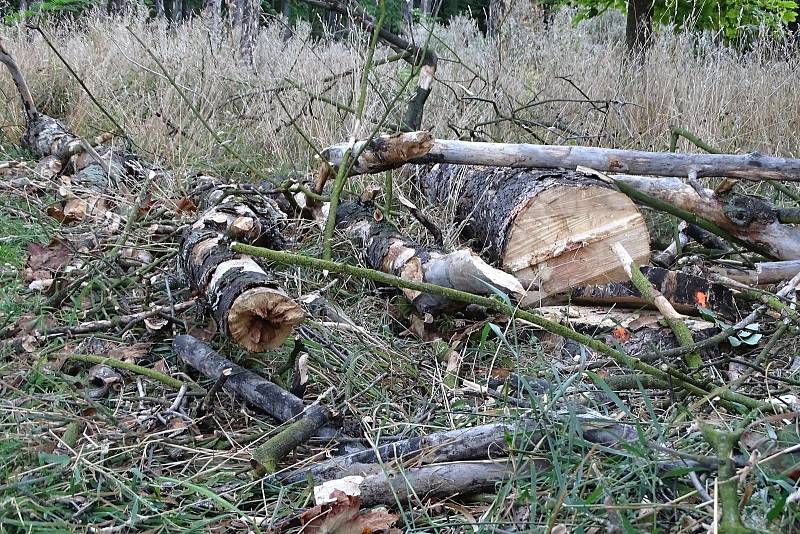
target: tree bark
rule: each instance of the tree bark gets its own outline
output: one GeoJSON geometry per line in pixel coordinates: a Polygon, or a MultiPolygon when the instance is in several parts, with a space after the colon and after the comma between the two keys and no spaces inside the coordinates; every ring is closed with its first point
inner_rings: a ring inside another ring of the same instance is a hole
{"type": "Polygon", "coordinates": [[[277,285],[272,277],[251,257],[233,253],[228,247],[232,239],[248,242],[258,241],[272,247],[281,247],[285,216],[279,209],[266,206],[257,213],[247,205],[230,197],[200,215],[195,223],[184,233],[179,252],[179,265],[193,289],[203,297],[221,330],[235,342],[250,351],[259,352],[280,346],[293,330],[305,318],[301,308],[277,285]]]}
{"type": "Polygon", "coordinates": [[[255,44],[257,39],[261,12],[261,8],[259,0],[238,0],[241,6],[240,58],[249,66],[253,66],[255,44]]]}
{"type": "Polygon", "coordinates": [[[765,285],[778,283],[790,279],[800,271],[800,260],[788,260],[790,261],[772,262],[764,262],[755,264],[754,269],[739,269],[731,267],[711,267],[712,271],[725,277],[749,285],[765,285]]]}
{"type": "Polygon", "coordinates": [[[165,15],[164,0],[155,0],[155,6],[156,16],[159,20],[163,20],[165,17],[165,15]]]}
{"type": "MultiPolygon", "coordinates": [[[[386,444],[379,447],[329,459],[298,470],[275,474],[275,479],[287,484],[306,480],[310,475],[316,484],[350,475],[362,475],[381,470],[383,464],[398,463],[430,464],[471,460],[480,460],[508,456],[511,447],[524,448],[526,444],[537,443],[538,439],[547,429],[543,423],[544,420],[522,419],[516,423],[495,423],[435,433],[386,444]]],[[[620,443],[630,443],[638,439],[634,428],[628,425],[600,420],[594,415],[575,413],[578,430],[582,438],[590,442],[606,446],[614,446],[620,443]]]]}
{"type": "Polygon", "coordinates": [[[221,30],[221,18],[222,0],[205,0],[204,5],[204,12],[215,38],[218,38],[221,30]]]}
{"type": "MultiPolygon", "coordinates": [[[[649,281],[667,300],[678,312],[686,314],[695,314],[698,306],[710,309],[727,318],[734,319],[739,315],[732,291],[720,284],[713,283],[702,277],[656,267],[645,266],[640,269],[649,281]]],[[[631,308],[640,308],[649,305],[631,282],[614,282],[609,284],[577,287],[571,292],[571,300],[579,304],[600,305],[615,305],[631,308]]]]}
{"type": "Polygon", "coordinates": [[[495,37],[499,35],[500,27],[506,11],[505,0],[490,0],[489,5],[486,22],[487,35],[490,37],[495,37]]]}
{"type": "Polygon", "coordinates": [[[800,259],[800,226],[780,224],[773,204],[761,197],[731,193],[718,195],[711,190],[702,190],[702,196],[691,186],[676,178],[654,178],[625,175],[612,175],[613,178],[645,194],[694,214],[713,223],[743,241],[759,244],[769,255],[779,260],[791,260],[800,259]]]}
{"type": "MultiPolygon", "coordinates": [[[[375,214],[379,212],[372,203],[351,202],[339,206],[336,215],[337,228],[344,231],[364,252],[367,264],[374,269],[415,281],[433,283],[460,290],[480,294],[492,294],[491,287],[495,287],[516,299],[520,298],[524,292],[523,286],[512,276],[490,266],[469,250],[460,250],[448,254],[440,249],[421,245],[401,233],[391,224],[380,218],[376,219],[375,214]]],[[[409,290],[403,292],[422,315],[428,313],[435,315],[448,310],[463,308],[463,304],[445,298],[409,290]]]]}
{"type": "MultiPolygon", "coordinates": [[[[677,177],[727,177],[758,181],[767,180],[800,181],[800,159],[778,158],[755,153],[739,155],[669,153],[573,146],[494,143],[432,139],[427,132],[411,132],[395,136],[382,136],[380,142],[372,141],[381,149],[378,154],[362,154],[352,171],[353,174],[380,172],[401,166],[406,163],[444,163],[525,168],[571,169],[581,166],[604,172],[677,177]],[[401,158],[416,143],[421,154],[406,161],[401,158]],[[393,150],[397,145],[406,145],[405,151],[393,150]]],[[[336,168],[341,161],[348,143],[340,143],[324,150],[322,154],[336,168]]],[[[353,150],[354,154],[360,150],[365,142],[357,142],[353,150]]]]}
{"type": "Polygon", "coordinates": [[[223,389],[236,395],[262,410],[277,421],[284,422],[291,420],[301,414],[307,406],[304,401],[275,384],[221,356],[208,345],[189,335],[178,335],[173,342],[173,349],[180,358],[206,376],[213,379],[218,379],[225,369],[232,369],[231,374],[224,384],[223,389]]]}
{"type": "Polygon", "coordinates": [[[453,203],[456,221],[465,221],[463,235],[474,240],[472,247],[481,252],[488,261],[497,262],[519,279],[528,291],[524,306],[578,285],[626,280],[625,272],[616,261],[609,244],[620,241],[629,249],[640,264],[649,261],[649,234],[644,220],[633,201],[606,183],[589,175],[571,171],[546,171],[485,167],[466,167],[451,165],[418,168],[418,183],[430,201],[436,204],[453,203]]]}
{"type": "Polygon", "coordinates": [[[626,44],[629,51],[635,53],[641,53],[648,47],[651,41],[653,29],[652,13],[653,7],[653,0],[628,0],[628,4],[626,24],[626,44]]]}

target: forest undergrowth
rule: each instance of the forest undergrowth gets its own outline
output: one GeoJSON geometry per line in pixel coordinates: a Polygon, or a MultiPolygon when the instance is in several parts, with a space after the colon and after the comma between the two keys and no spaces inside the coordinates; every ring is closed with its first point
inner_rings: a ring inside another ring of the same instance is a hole
{"type": "MultiPolygon", "coordinates": [[[[271,20],[260,30],[251,67],[240,60],[235,38],[197,18],[174,27],[134,14],[123,18],[89,17],[66,23],[0,28],[0,38],[21,67],[39,108],[88,139],[121,128],[127,139],[112,140],[171,171],[152,181],[126,183],[108,196],[136,199],[111,246],[95,247],[98,231],[89,221],[61,221],[49,215],[59,192],[40,188],[31,170],[0,169],[0,327],[5,338],[0,359],[0,532],[254,532],[296,527],[289,520],[314,504],[308,484],[281,485],[255,474],[251,454],[281,426],[232,395],[221,392],[203,414],[192,409],[214,383],[178,360],[170,347],[173,336],[192,332],[230,359],[288,387],[296,377],[297,337],[308,357],[307,401],[329,392],[338,418],[366,445],[482,424],[538,417],[540,431],[515,442],[515,474],[491,491],[460,499],[415,497],[391,507],[402,530],[413,532],[706,532],[714,519],[716,470],[694,472],[686,462],[718,453],[702,433],[705,423],[732,432],[758,427],[780,443],[797,444],[796,411],[784,415],[787,425],[774,415],[737,413],[680,392],[648,389],[641,384],[612,389],[605,380],[626,371],[617,363],[596,369],[599,354],[499,314],[460,313],[425,324],[411,318],[411,306],[400,291],[359,279],[295,267],[274,269],[280,285],[295,297],[319,292],[355,321],[345,330],[311,317],[280,349],[248,354],[221,336],[197,305],[175,311],[175,305],[195,298],[178,276],[175,257],[181,234],[198,210],[189,199],[197,175],[212,175],[233,183],[312,181],[320,163],[314,156],[332,143],[369,136],[379,125],[401,123],[411,69],[380,44],[375,51],[361,120],[356,112],[369,35],[357,32],[343,39],[311,36],[309,28],[271,20]],[[582,437],[579,422],[596,419],[601,427],[611,420],[634,428],[639,439],[611,447],[582,437]],[[75,355],[106,357],[155,370],[191,386],[185,391],[125,369],[100,370],[75,355]],[[86,332],[68,327],[134,314],[155,304],[165,306],[155,321],[115,322],[111,328],[86,332]],[[57,272],[51,287],[36,286],[36,269],[57,272]],[[59,327],[64,331],[30,340],[25,334],[59,327]],[[511,375],[517,380],[515,388],[495,389],[511,375]]],[[[414,30],[413,38],[434,48],[440,60],[422,126],[439,138],[669,150],[672,126],[687,130],[724,152],[800,157],[800,54],[793,44],[759,40],[743,52],[718,43],[706,35],[660,31],[643,61],[627,58],[620,19],[609,15],[574,25],[563,12],[547,22],[539,16],[509,17],[499,37],[487,39],[468,18],[414,30]]],[[[771,463],[759,463],[754,439],[750,457],[742,456],[738,483],[743,522],[764,531],[787,532],[798,528],[797,485],[786,472],[797,460],[790,449],[771,463]]],[[[761,343],[729,350],[742,362],[768,356],[768,373],[750,372],[739,390],[761,400],[798,405],[798,330],[768,317],[760,322],[761,343]]],[[[389,175],[352,177],[344,192],[349,198],[377,185],[392,222],[423,244],[434,239],[397,199],[399,195],[417,202],[442,231],[447,250],[459,244],[459,226],[450,208],[428,206],[406,173],[389,171],[389,175]]],[[[3,71],[0,82],[0,161],[34,161],[18,144],[24,125],[15,87],[3,71]]],[[[322,232],[312,220],[292,220],[296,251],[315,256],[322,254],[322,232]]],[[[331,446],[314,439],[291,454],[280,467],[295,468],[325,459],[331,446]]],[[[332,245],[340,262],[359,264],[363,254],[338,232],[332,245]]],[[[646,211],[654,239],[668,242],[670,219],[646,211]]],[[[792,206],[792,199],[764,185],[747,184],[748,191],[768,196],[779,205],[792,206]]],[[[700,151],[681,138],[678,151],[700,151]]]]}

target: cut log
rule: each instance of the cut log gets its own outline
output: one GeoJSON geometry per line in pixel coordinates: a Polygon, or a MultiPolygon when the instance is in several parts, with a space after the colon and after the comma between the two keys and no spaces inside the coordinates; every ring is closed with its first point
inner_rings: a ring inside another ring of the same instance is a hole
{"type": "Polygon", "coordinates": [[[713,223],[734,236],[744,241],[757,244],[773,257],[780,260],[800,259],[800,227],[780,223],[774,205],[763,197],[730,193],[719,195],[708,189],[702,191],[702,196],[691,186],[676,178],[655,178],[626,175],[613,175],[612,178],[650,196],[696,215],[713,223]]]}
{"type": "Polygon", "coordinates": [[[456,219],[466,221],[465,236],[472,238],[487,260],[497,262],[520,279],[529,292],[524,303],[535,303],[540,299],[582,284],[625,280],[626,276],[610,248],[610,243],[622,241],[638,263],[647,263],[649,259],[649,235],[644,219],[632,200],[606,183],[589,175],[572,171],[551,171],[447,165],[437,165],[419,170],[419,185],[433,203],[453,202],[456,219]]]}
{"type": "MultiPolygon", "coordinates": [[[[652,284],[680,314],[695,314],[698,306],[710,309],[724,317],[733,319],[739,316],[733,293],[723,285],[710,282],[704,278],[676,271],[671,271],[658,267],[641,267],[642,272],[652,284]]],[[[615,282],[609,284],[584,286],[573,289],[571,299],[576,303],[590,305],[617,305],[627,307],[648,307],[648,304],[630,282],[615,282]]]]}
{"type": "Polygon", "coordinates": [[[307,407],[304,401],[282,388],[257,374],[234,363],[220,355],[207,344],[189,335],[178,335],[173,342],[173,350],[184,361],[209,378],[218,379],[227,368],[231,370],[230,375],[223,385],[223,389],[236,395],[262,410],[276,420],[283,423],[294,419],[301,415],[307,407]]]}
{"type": "MultiPolygon", "coordinates": [[[[351,172],[374,173],[399,167],[406,163],[443,163],[523,168],[575,169],[579,166],[589,167],[598,171],[642,175],[692,177],[727,177],[758,181],[765,180],[800,181],[800,160],[767,156],[757,153],[741,155],[668,153],[572,146],[494,143],[433,139],[426,153],[410,161],[370,155],[366,151],[361,155],[370,159],[371,165],[356,165],[351,172]]],[[[333,167],[338,167],[348,143],[341,143],[328,148],[321,153],[333,167]]],[[[419,131],[393,137],[391,142],[379,144],[385,154],[400,154],[389,147],[391,143],[411,143],[413,136],[419,136],[419,131]]],[[[357,153],[363,146],[365,142],[355,143],[353,153],[357,153]]]]}
{"type": "Polygon", "coordinates": [[[296,326],[303,321],[304,315],[300,307],[253,258],[232,252],[229,248],[231,240],[262,243],[275,247],[281,247],[280,234],[285,222],[286,215],[276,208],[261,209],[258,215],[247,205],[230,196],[220,204],[206,210],[184,234],[180,247],[179,265],[193,289],[202,296],[221,330],[235,342],[248,350],[258,352],[280,346],[296,326]]]}
{"type": "MultiPolygon", "coordinates": [[[[493,286],[518,300],[523,294],[525,289],[515,277],[490,266],[470,250],[463,249],[448,254],[435,247],[424,246],[403,235],[390,223],[374,215],[379,212],[372,203],[358,201],[340,205],[336,214],[337,228],[345,232],[364,253],[367,264],[372,268],[410,280],[432,283],[459,290],[480,294],[491,294],[493,286]]],[[[441,297],[404,289],[406,296],[423,315],[429,313],[434,315],[443,311],[462,308],[465,304],[441,297]]]]}

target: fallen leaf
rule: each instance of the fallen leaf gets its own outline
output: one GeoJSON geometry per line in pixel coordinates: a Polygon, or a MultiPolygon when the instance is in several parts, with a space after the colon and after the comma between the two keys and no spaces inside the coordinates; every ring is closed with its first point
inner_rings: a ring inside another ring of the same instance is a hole
{"type": "Polygon", "coordinates": [[[621,343],[624,343],[630,340],[631,337],[629,332],[625,328],[621,326],[617,326],[612,330],[611,334],[614,339],[621,343]]]}
{"type": "Polygon", "coordinates": [[[135,363],[148,354],[152,345],[151,343],[133,343],[135,344],[127,345],[117,346],[110,349],[107,354],[109,357],[130,363],[135,363]]]}
{"type": "Polygon", "coordinates": [[[188,334],[202,341],[208,341],[212,339],[217,334],[218,330],[217,324],[213,318],[209,318],[208,322],[202,326],[195,326],[191,328],[188,334]]]}
{"type": "Polygon", "coordinates": [[[72,248],[62,241],[55,239],[46,246],[42,246],[35,243],[30,243],[26,248],[28,257],[23,274],[26,284],[35,281],[52,280],[58,272],[62,270],[70,261],[73,257],[73,253],[72,248]]]}
{"type": "Polygon", "coordinates": [[[189,198],[182,198],[176,202],[176,212],[180,214],[185,213],[193,213],[197,211],[197,207],[193,200],[189,198]]]}
{"type": "Polygon", "coordinates": [[[360,534],[385,531],[390,531],[392,524],[399,519],[397,515],[391,514],[384,508],[377,508],[366,511],[360,510],[360,498],[348,495],[341,491],[335,490],[332,495],[337,501],[316,506],[303,513],[300,518],[303,527],[302,531],[306,534],[360,534]]]}

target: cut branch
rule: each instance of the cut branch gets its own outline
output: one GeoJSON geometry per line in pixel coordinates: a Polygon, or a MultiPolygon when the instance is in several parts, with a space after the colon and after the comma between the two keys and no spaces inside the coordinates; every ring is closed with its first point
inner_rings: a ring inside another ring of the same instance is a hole
{"type": "MultiPolygon", "coordinates": [[[[364,172],[376,173],[398,167],[404,163],[443,163],[524,168],[573,169],[582,166],[605,172],[644,175],[690,177],[727,177],[758,181],[765,180],[800,181],[800,160],[767,156],[757,153],[741,155],[666,153],[591,147],[474,142],[455,140],[434,139],[431,147],[425,155],[406,162],[388,161],[368,167],[356,166],[352,172],[359,168],[364,172]]],[[[341,163],[333,157],[341,151],[341,144],[326,149],[323,154],[335,168],[341,163]]],[[[406,135],[419,135],[415,132],[406,135]]]]}
{"type": "MultiPolygon", "coordinates": [[[[427,282],[479,294],[492,294],[492,286],[519,300],[525,289],[515,277],[490,266],[470,250],[463,249],[447,254],[440,249],[421,245],[399,232],[392,224],[381,218],[376,220],[375,214],[379,213],[372,203],[352,202],[340,206],[337,212],[337,227],[345,232],[357,244],[357,248],[364,250],[366,262],[372,268],[410,280],[427,282]]],[[[428,313],[436,314],[446,310],[460,307],[464,304],[450,299],[406,289],[404,294],[422,314],[428,313]]]]}

